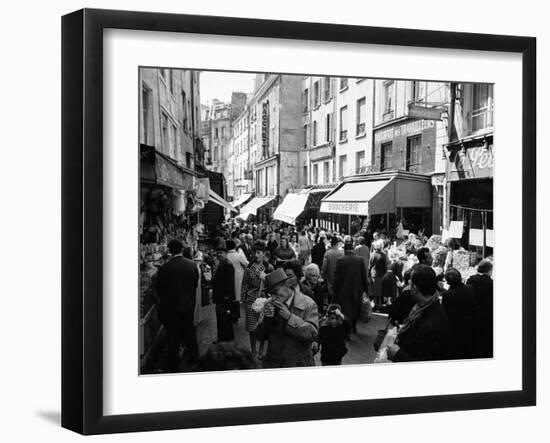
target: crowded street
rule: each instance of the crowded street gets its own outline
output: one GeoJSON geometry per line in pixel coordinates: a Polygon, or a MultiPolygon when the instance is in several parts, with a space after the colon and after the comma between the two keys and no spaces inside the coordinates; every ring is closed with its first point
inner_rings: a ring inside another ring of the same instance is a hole
{"type": "Polygon", "coordinates": [[[251,73],[233,73],[157,68],[140,68],[140,266],[140,374],[352,365],[493,358],[493,108],[493,85],[485,84],[251,73]]]}

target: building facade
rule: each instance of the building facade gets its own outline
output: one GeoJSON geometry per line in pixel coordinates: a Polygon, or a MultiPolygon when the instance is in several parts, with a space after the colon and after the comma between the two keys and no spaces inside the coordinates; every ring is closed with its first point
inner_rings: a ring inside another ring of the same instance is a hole
{"type": "Polygon", "coordinates": [[[335,88],[335,79],[331,77],[305,76],[302,82],[302,117],[304,144],[304,152],[301,157],[302,173],[302,185],[316,185],[334,183],[335,167],[334,163],[335,153],[335,130],[334,119],[336,107],[335,88]]]}
{"type": "Polygon", "coordinates": [[[396,170],[431,176],[433,201],[431,212],[426,209],[410,209],[403,216],[405,222],[414,220],[414,224],[429,227],[431,232],[440,234],[444,223],[445,165],[445,146],[448,141],[448,106],[450,99],[450,84],[441,82],[407,81],[388,79],[379,79],[374,81],[374,106],[373,147],[371,161],[373,172],[396,170]]]}
{"type": "Polygon", "coordinates": [[[301,77],[297,76],[262,74],[260,85],[254,92],[249,102],[250,122],[250,151],[256,195],[282,197],[290,190],[299,188],[302,183],[300,178],[299,163],[300,155],[303,145],[303,135],[301,125],[301,77]]]}
{"type": "Polygon", "coordinates": [[[211,148],[211,161],[212,165],[209,169],[215,172],[221,173],[227,178],[229,177],[228,158],[228,146],[231,135],[231,106],[227,103],[223,103],[218,100],[214,99],[209,112],[211,148]]]}
{"type": "Polygon", "coordinates": [[[141,95],[140,100],[140,132],[139,136],[140,144],[152,146],[158,151],[168,156],[189,171],[194,171],[195,157],[194,153],[196,139],[199,135],[200,84],[198,72],[189,70],[144,68],[140,70],[141,95]]]}
{"type": "Polygon", "coordinates": [[[339,181],[357,174],[364,174],[370,170],[371,164],[373,141],[373,90],[374,80],[363,78],[338,78],[337,83],[337,133],[335,159],[336,169],[335,178],[339,181]]]}
{"type": "Polygon", "coordinates": [[[232,136],[233,158],[232,164],[233,174],[233,198],[235,199],[246,193],[250,193],[253,188],[253,184],[251,170],[250,147],[250,118],[248,105],[246,106],[242,113],[235,118],[232,125],[232,136]]]}
{"type": "Polygon", "coordinates": [[[447,210],[446,225],[453,221],[463,223],[463,228],[462,244],[485,249],[483,256],[493,252],[493,165],[494,159],[493,118],[494,110],[493,85],[474,83],[460,84],[452,83],[451,88],[451,106],[450,118],[453,123],[449,142],[446,146],[447,153],[446,174],[447,210]]]}

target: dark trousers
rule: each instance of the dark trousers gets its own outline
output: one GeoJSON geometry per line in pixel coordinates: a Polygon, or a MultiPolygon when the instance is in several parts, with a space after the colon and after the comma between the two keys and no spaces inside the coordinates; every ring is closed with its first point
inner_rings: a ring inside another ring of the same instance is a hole
{"type": "Polygon", "coordinates": [[[217,334],[217,341],[229,341],[234,340],[233,320],[227,304],[225,302],[220,304],[216,304],[216,312],[217,334]]]}
{"type": "Polygon", "coordinates": [[[164,322],[167,331],[168,349],[168,370],[177,372],[179,364],[179,348],[181,344],[185,345],[186,351],[189,357],[189,362],[197,362],[199,355],[198,346],[196,336],[196,329],[194,325],[194,310],[189,310],[184,312],[176,313],[168,315],[164,322]]]}
{"type": "Polygon", "coordinates": [[[341,365],[342,363],[342,358],[338,359],[335,359],[323,361],[322,359],[322,365],[324,366],[337,365],[341,365]]]}

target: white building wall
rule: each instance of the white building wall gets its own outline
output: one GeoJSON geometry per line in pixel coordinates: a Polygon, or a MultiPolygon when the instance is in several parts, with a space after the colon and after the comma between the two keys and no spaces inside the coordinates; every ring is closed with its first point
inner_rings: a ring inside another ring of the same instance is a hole
{"type": "Polygon", "coordinates": [[[336,120],[337,128],[337,135],[335,159],[336,179],[339,180],[340,176],[340,157],[345,155],[347,160],[345,169],[343,172],[344,177],[350,176],[356,174],[360,165],[356,161],[358,152],[364,152],[364,162],[362,166],[366,166],[370,165],[372,156],[373,100],[373,80],[369,79],[363,79],[349,78],[347,84],[347,88],[340,88],[336,94],[337,106],[336,120]],[[365,125],[365,130],[359,134],[357,131],[357,101],[363,98],[365,99],[365,114],[362,120],[365,125]],[[341,126],[340,117],[341,108],[347,105],[347,115],[345,126],[341,126]],[[343,141],[340,135],[344,127],[347,131],[347,136],[343,141]]]}

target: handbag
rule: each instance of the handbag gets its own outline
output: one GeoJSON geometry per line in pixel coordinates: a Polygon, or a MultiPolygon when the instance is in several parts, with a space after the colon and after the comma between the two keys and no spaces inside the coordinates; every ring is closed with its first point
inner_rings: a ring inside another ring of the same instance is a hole
{"type": "Polygon", "coordinates": [[[228,301],[230,314],[233,322],[237,322],[240,318],[240,302],[236,300],[228,301]]]}

